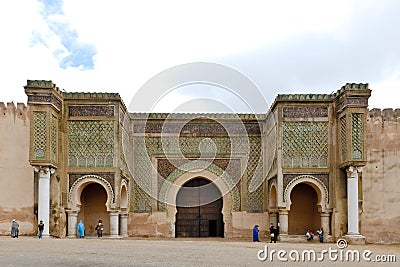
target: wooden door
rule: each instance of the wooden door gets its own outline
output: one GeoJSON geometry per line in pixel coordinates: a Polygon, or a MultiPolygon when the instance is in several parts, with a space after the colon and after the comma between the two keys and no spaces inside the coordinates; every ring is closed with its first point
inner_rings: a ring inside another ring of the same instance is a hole
{"type": "Polygon", "coordinates": [[[221,210],[222,212],[222,197],[218,188],[207,180],[202,178],[196,178],[186,183],[178,193],[176,202],[177,204],[176,227],[175,226],[176,237],[223,237],[223,220],[221,210]]]}

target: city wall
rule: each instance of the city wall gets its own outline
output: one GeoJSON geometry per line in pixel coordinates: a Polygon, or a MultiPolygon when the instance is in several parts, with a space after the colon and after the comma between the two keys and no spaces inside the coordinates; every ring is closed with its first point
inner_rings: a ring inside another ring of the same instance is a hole
{"type": "Polygon", "coordinates": [[[400,243],[400,233],[399,229],[400,221],[400,184],[400,109],[386,109],[382,110],[378,109],[373,109],[369,111],[366,128],[366,137],[367,155],[368,161],[362,172],[362,188],[363,200],[361,212],[361,230],[363,235],[366,236],[366,241],[372,243],[400,243]]]}
{"type": "Polygon", "coordinates": [[[0,235],[10,235],[11,222],[14,218],[19,222],[21,235],[29,235],[34,234],[36,227],[34,212],[34,177],[32,169],[29,163],[29,144],[30,120],[28,110],[26,105],[22,103],[15,104],[13,103],[4,103],[0,102],[0,197],[0,235]]]}

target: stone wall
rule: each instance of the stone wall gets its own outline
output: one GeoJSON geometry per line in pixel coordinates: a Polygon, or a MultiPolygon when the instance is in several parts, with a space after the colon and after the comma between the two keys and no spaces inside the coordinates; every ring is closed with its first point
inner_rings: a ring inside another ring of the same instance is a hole
{"type": "Polygon", "coordinates": [[[382,110],[378,109],[373,109],[369,111],[367,122],[367,154],[368,162],[363,170],[362,179],[362,188],[363,200],[361,212],[361,233],[366,237],[366,241],[372,243],[400,243],[400,233],[399,229],[400,221],[400,207],[398,204],[400,201],[400,188],[399,184],[400,164],[400,109],[386,109],[382,110]]]}
{"type": "Polygon", "coordinates": [[[16,104],[12,103],[0,103],[0,187],[1,191],[0,196],[0,235],[9,235],[11,226],[12,219],[16,219],[20,225],[20,235],[27,235],[33,234],[36,230],[36,223],[34,213],[34,176],[33,170],[29,163],[29,134],[30,120],[26,105],[21,103],[16,104]]]}

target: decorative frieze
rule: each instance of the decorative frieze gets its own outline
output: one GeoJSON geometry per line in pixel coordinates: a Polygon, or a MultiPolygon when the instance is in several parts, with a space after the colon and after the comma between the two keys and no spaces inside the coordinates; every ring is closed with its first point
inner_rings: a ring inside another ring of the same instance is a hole
{"type": "Polygon", "coordinates": [[[114,106],[112,105],[80,105],[78,106],[69,106],[68,109],[68,113],[70,117],[77,116],[83,116],[100,117],[98,116],[110,117],[114,116],[114,106]]]}
{"type": "Polygon", "coordinates": [[[368,106],[368,98],[359,98],[347,97],[349,98],[345,98],[343,102],[340,103],[337,107],[337,111],[338,111],[342,110],[345,106],[349,105],[366,106],[364,107],[368,106]]]}
{"type": "Polygon", "coordinates": [[[55,97],[54,96],[46,95],[28,95],[28,102],[44,103],[48,103],[53,104],[59,111],[61,107],[61,101],[55,97]]]}
{"type": "Polygon", "coordinates": [[[217,123],[188,123],[184,125],[177,123],[166,123],[162,122],[148,122],[145,124],[141,124],[137,123],[133,125],[133,133],[148,133],[179,134],[184,134],[213,135],[248,134],[260,134],[260,127],[258,123],[246,123],[242,124],[238,123],[221,124],[217,123]]]}
{"type": "Polygon", "coordinates": [[[324,117],[328,117],[328,107],[324,106],[287,106],[282,108],[282,114],[283,118],[311,118],[324,117]]]}

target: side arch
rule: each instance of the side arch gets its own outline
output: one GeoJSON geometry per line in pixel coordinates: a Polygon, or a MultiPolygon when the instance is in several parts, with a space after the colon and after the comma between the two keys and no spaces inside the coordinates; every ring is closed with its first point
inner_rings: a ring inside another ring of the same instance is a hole
{"type": "Polygon", "coordinates": [[[121,183],[120,192],[120,208],[123,210],[129,210],[130,196],[128,188],[128,184],[126,180],[127,179],[122,179],[121,183]]]}
{"type": "Polygon", "coordinates": [[[271,183],[269,188],[268,191],[268,208],[269,210],[273,209],[277,209],[278,203],[278,189],[276,179],[274,179],[271,183]]]}
{"type": "Polygon", "coordinates": [[[321,180],[313,176],[309,175],[300,175],[290,181],[288,185],[286,187],[284,191],[284,201],[286,204],[286,208],[289,212],[292,202],[290,196],[292,191],[295,186],[301,183],[304,183],[309,185],[316,191],[318,199],[317,205],[320,210],[321,208],[320,212],[328,212],[328,208],[329,196],[328,190],[321,180]]]}
{"type": "Polygon", "coordinates": [[[75,181],[71,187],[69,191],[68,199],[70,208],[79,211],[81,206],[81,202],[80,197],[83,190],[87,185],[93,183],[97,183],[101,185],[106,191],[107,195],[107,199],[106,203],[107,211],[111,211],[111,205],[114,201],[115,194],[111,185],[108,181],[101,177],[96,175],[84,175],[75,181]]]}

